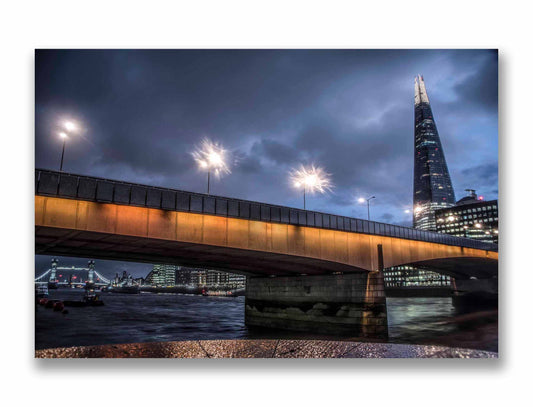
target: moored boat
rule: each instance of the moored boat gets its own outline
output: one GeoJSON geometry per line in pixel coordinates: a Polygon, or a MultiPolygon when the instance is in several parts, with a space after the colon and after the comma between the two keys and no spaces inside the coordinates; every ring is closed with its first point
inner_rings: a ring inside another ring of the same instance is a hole
{"type": "Polygon", "coordinates": [[[105,304],[93,290],[87,290],[82,300],[80,301],[76,301],[68,300],[63,302],[65,306],[77,307],[94,306],[102,306],[105,304]]]}

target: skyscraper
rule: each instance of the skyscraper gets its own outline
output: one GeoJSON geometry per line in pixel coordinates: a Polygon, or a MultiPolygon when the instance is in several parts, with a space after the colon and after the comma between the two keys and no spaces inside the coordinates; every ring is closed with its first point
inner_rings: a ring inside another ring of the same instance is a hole
{"type": "Polygon", "coordinates": [[[415,121],[414,142],[415,146],[414,167],[413,212],[413,228],[436,231],[435,210],[453,206],[455,202],[455,196],[439,135],[437,129],[428,97],[423,77],[419,74],[415,79],[415,121]]]}

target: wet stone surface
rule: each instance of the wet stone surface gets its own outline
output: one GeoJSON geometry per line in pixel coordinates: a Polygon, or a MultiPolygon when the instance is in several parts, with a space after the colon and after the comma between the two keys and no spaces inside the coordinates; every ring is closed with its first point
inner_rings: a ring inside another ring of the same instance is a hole
{"type": "Polygon", "coordinates": [[[211,341],[187,341],[107,345],[44,349],[35,351],[35,357],[47,359],[64,358],[499,358],[497,353],[477,350],[427,345],[409,345],[385,343],[371,343],[340,341],[308,340],[213,340],[211,341]]]}
{"type": "Polygon", "coordinates": [[[214,340],[212,341],[200,341],[200,344],[205,351],[209,358],[272,358],[279,340],[214,340]]]}
{"type": "Polygon", "coordinates": [[[357,343],[353,342],[329,341],[301,340],[280,340],[274,357],[279,358],[339,358],[355,347],[357,343]]]}

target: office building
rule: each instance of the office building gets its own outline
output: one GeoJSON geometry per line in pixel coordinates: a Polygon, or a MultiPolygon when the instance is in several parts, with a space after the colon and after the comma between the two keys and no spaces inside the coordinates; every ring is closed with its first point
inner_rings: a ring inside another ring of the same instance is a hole
{"type": "Polygon", "coordinates": [[[475,190],[468,189],[469,195],[458,201],[454,207],[438,210],[435,212],[437,232],[493,243],[498,243],[499,232],[498,227],[498,200],[485,201],[482,196],[478,197],[475,190]]]}

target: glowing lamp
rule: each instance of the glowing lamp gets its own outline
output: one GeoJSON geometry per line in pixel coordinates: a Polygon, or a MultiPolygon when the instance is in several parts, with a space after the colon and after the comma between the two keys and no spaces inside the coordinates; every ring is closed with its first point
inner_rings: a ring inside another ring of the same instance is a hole
{"type": "Polygon", "coordinates": [[[305,199],[306,195],[306,191],[313,194],[314,192],[324,193],[332,190],[332,185],[330,175],[323,168],[312,165],[308,167],[301,165],[299,168],[292,169],[289,175],[291,183],[295,188],[299,188],[303,187],[304,209],[306,209],[305,199]]]}
{"type": "Polygon", "coordinates": [[[298,188],[303,186],[307,191],[312,193],[317,192],[324,193],[332,190],[332,184],[330,179],[330,175],[326,173],[324,169],[320,167],[316,167],[313,165],[307,168],[302,165],[297,169],[292,169],[290,176],[294,186],[298,188]]]}

